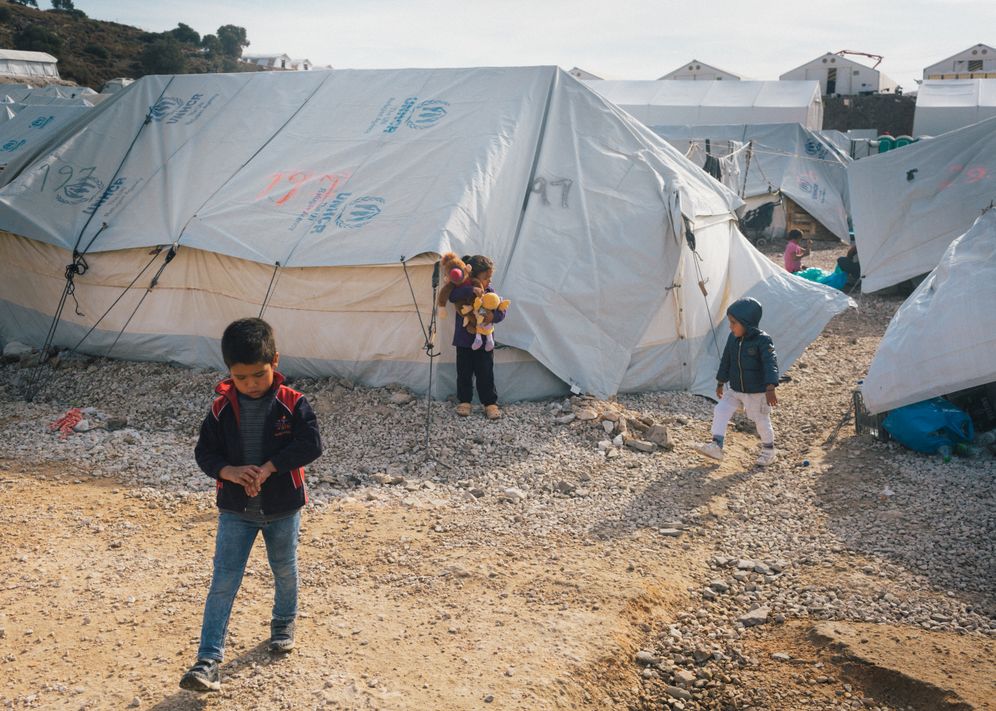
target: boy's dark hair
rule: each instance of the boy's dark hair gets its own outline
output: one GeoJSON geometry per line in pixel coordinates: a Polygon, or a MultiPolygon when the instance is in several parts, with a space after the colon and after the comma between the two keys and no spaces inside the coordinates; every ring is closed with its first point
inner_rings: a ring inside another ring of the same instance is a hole
{"type": "Polygon", "coordinates": [[[801,231],[797,229],[792,229],[788,234],[788,239],[795,239],[795,240],[799,239],[803,236],[801,231]]]}
{"type": "Polygon", "coordinates": [[[245,318],[234,321],[225,329],[221,341],[222,356],[226,366],[230,367],[235,364],[245,364],[272,363],[277,353],[273,329],[267,322],[259,318],[245,318]]]}
{"type": "Polygon", "coordinates": [[[494,266],[492,259],[483,255],[474,255],[472,256],[464,256],[463,261],[471,268],[472,276],[476,276],[486,271],[493,270],[494,266]]]}

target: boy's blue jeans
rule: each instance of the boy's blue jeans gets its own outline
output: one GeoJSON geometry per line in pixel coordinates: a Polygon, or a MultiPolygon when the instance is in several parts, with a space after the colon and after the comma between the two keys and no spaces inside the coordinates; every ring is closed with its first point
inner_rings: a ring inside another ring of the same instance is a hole
{"type": "Polygon", "coordinates": [[[288,623],[295,620],[297,613],[298,583],[297,551],[300,523],[300,511],[279,520],[264,523],[246,520],[234,513],[223,511],[219,515],[212,581],[205,605],[198,659],[222,660],[227,630],[233,603],[240,586],[251,550],[258,533],[262,531],[270,566],[273,573],[275,590],[272,620],[278,623],[288,623]]]}

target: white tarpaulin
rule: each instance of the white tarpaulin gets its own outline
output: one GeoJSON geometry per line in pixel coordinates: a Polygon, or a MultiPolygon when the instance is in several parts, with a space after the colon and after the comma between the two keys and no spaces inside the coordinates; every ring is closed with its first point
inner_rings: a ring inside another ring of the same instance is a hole
{"type": "Polygon", "coordinates": [[[853,163],[848,172],[854,230],[863,276],[862,289],[870,293],[931,271],[953,239],[964,233],[977,217],[996,197],[996,118],[853,163]]]}
{"type": "Polygon", "coordinates": [[[735,124],[799,123],[815,132],[823,128],[823,106],[818,81],[727,81],[693,82],[678,80],[599,80],[586,82],[588,86],[613,103],[621,107],[646,125],[689,126],[735,124]]]}
{"type": "Polygon", "coordinates": [[[881,412],[927,399],[996,381],[996,232],[996,210],[989,210],[963,235],[950,244],[937,266],[898,310],[891,321],[871,364],[863,388],[864,401],[872,412],[881,412]]]}
{"type": "Polygon", "coordinates": [[[797,124],[767,124],[763,125],[690,126],[649,126],[652,130],[685,154],[694,146],[696,163],[702,165],[708,140],[710,154],[719,157],[733,155],[734,165],[725,167],[723,183],[744,197],[771,196],[778,192],[784,193],[844,242],[849,244],[847,167],[851,160],[820,135],[797,124]],[[734,174],[730,183],[725,180],[727,173],[734,174]]]}
{"type": "Polygon", "coordinates": [[[925,80],[920,86],[917,93],[913,130],[914,136],[934,136],[974,124],[996,116],[996,79],[969,79],[965,80],[925,80]]]}
{"type": "MultiPolygon", "coordinates": [[[[388,70],[146,77],[88,115],[87,121],[0,191],[0,228],[13,234],[0,241],[0,335],[30,342],[43,338],[65,285],[64,272],[74,252],[84,254],[88,269],[74,280],[79,307],[63,310],[56,341],[71,346],[93,325],[81,349],[126,357],[220,366],[216,340],[229,320],[261,312],[274,322],[288,372],[338,375],[377,385],[396,382],[424,391],[426,367],[419,321],[400,260],[406,259],[420,310],[427,321],[432,260],[443,251],[489,254],[497,262],[496,289],[514,305],[497,332],[496,372],[503,398],[541,397],[571,386],[605,397],[622,388],[640,348],[671,346],[667,357],[642,366],[639,388],[680,387],[706,392],[718,360],[711,337],[729,302],[748,292],[770,306],[787,364],[848,301],[837,292],[802,281],[773,278],[781,270],[751,249],[733,226],[739,201],[639,123],[554,67],[506,69],[388,70]],[[708,312],[691,267],[698,266],[712,296],[708,312]],[[702,263],[689,253],[685,223],[695,232],[702,263]]],[[[453,350],[444,345],[442,388],[453,382],[453,350]]],[[[450,343],[453,316],[444,321],[437,342],[450,343]]]]}
{"type": "Polygon", "coordinates": [[[38,151],[51,137],[64,130],[89,109],[83,106],[28,106],[16,104],[8,107],[14,115],[0,124],[0,169],[4,174],[0,179],[0,185],[6,183],[5,176],[10,173],[14,173],[36,157],[38,151]]]}

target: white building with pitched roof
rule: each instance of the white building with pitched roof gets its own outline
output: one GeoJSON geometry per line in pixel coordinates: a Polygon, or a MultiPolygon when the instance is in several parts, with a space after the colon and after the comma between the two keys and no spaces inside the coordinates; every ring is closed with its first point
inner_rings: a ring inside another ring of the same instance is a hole
{"type": "Polygon", "coordinates": [[[836,95],[845,96],[882,93],[894,93],[897,87],[896,82],[878,70],[834,53],[827,53],[781,75],[779,80],[816,80],[820,82],[821,92],[825,95],[836,95]]]}
{"type": "Polygon", "coordinates": [[[744,79],[739,75],[694,59],[689,62],[660,77],[659,80],[704,80],[708,81],[723,80],[734,81],[744,79]]]}
{"type": "Polygon", "coordinates": [[[996,78],[996,49],[988,45],[979,43],[928,67],[923,70],[923,79],[928,80],[985,79],[990,78],[996,78]]]}

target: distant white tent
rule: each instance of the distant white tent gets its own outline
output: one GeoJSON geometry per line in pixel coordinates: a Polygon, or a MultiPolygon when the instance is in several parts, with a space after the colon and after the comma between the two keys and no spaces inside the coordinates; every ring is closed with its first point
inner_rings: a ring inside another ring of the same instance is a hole
{"type": "Polygon", "coordinates": [[[966,231],[983,209],[988,207],[996,197],[996,118],[856,162],[848,170],[853,225],[863,275],[862,290],[873,292],[926,273],[934,268],[950,243],[966,231]]]}
{"type": "Polygon", "coordinates": [[[916,136],[934,136],[973,124],[996,116],[996,78],[989,79],[941,80],[927,80],[922,83],[917,94],[913,131],[916,136]]]}
{"type": "Polygon", "coordinates": [[[42,52],[0,49],[0,75],[14,76],[54,78],[58,80],[57,58],[49,54],[42,52]]]}
{"type": "Polygon", "coordinates": [[[638,81],[606,81],[591,82],[590,87],[610,101],[623,108],[646,125],[696,125],[798,123],[812,130],[821,130],[823,121],[823,105],[818,81],[713,81],[699,82],[676,80],[638,81]]]}
{"type": "MultiPolygon", "coordinates": [[[[427,372],[420,321],[429,318],[432,264],[443,251],[489,254],[498,266],[495,287],[513,308],[497,331],[496,371],[503,399],[532,398],[564,392],[569,387],[603,396],[626,390],[681,389],[712,393],[726,305],[743,294],[757,297],[765,306],[763,325],[774,337],[785,368],[848,301],[841,293],[788,275],[749,245],[737,230],[733,210],[741,202],[639,123],[555,67],[532,68],[306,72],[148,76],[88,114],[90,120],[0,190],[0,293],[0,337],[41,345],[67,287],[67,263],[88,267],[73,280],[75,304],[61,311],[54,342],[93,353],[221,368],[218,336],[231,319],[261,313],[276,325],[284,369],[295,375],[340,375],[373,385],[399,383],[425,392],[427,372]]],[[[452,316],[442,322],[439,394],[453,388],[452,316]]]]}
{"type": "Polygon", "coordinates": [[[949,245],[937,266],[898,310],[891,321],[871,364],[863,386],[863,398],[870,411],[876,413],[996,381],[996,223],[996,210],[989,210],[977,219],[968,231],[949,245]]]}
{"type": "Polygon", "coordinates": [[[652,130],[691,158],[697,165],[703,165],[707,153],[722,159],[723,183],[743,197],[776,200],[779,192],[789,197],[845,243],[849,243],[847,167],[851,160],[822,136],[797,124],[768,124],[764,125],[702,126],[649,126],[652,130]]]}

